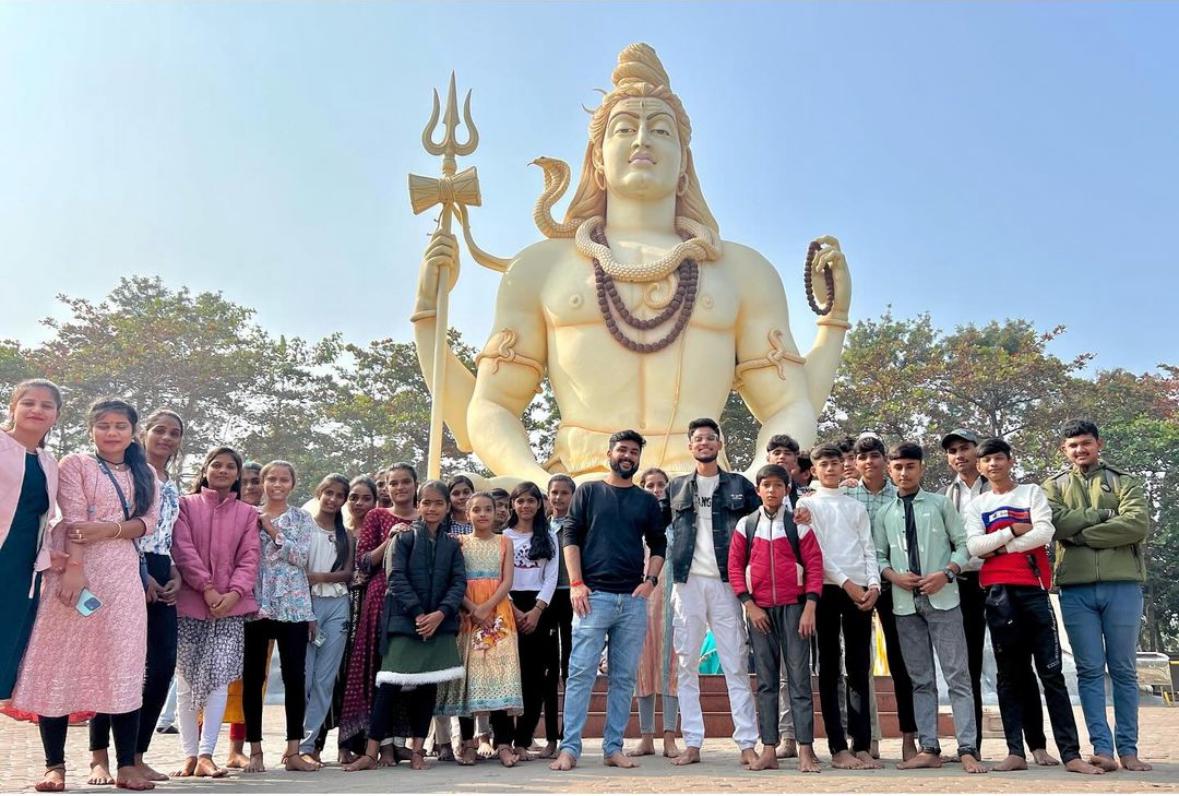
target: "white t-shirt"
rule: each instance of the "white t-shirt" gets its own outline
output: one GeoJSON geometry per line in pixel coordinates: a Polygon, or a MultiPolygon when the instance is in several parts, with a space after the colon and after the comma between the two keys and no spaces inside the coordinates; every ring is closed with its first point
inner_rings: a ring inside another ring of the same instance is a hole
{"type": "MultiPolygon", "coordinates": [[[[551,603],[556,587],[558,575],[558,558],[534,560],[530,558],[532,533],[524,533],[512,528],[503,530],[503,535],[513,543],[514,568],[512,591],[538,591],[537,598],[547,605],[551,603]]],[[[552,548],[556,554],[560,555],[560,546],[555,534],[550,530],[549,535],[552,548]]]]}
{"type": "Polygon", "coordinates": [[[695,500],[696,522],[696,542],[689,574],[720,579],[721,577],[717,562],[713,536],[712,509],[712,499],[719,482],[719,474],[712,476],[695,475],[697,491],[695,500]]]}
{"type": "MultiPolygon", "coordinates": [[[[335,532],[322,529],[317,523],[313,523],[316,531],[311,534],[311,539],[307,572],[324,574],[330,573],[337,557],[337,549],[335,545],[335,532]]],[[[348,595],[348,587],[346,583],[339,582],[335,583],[321,583],[313,584],[310,589],[311,595],[319,597],[336,597],[348,595]]]]}

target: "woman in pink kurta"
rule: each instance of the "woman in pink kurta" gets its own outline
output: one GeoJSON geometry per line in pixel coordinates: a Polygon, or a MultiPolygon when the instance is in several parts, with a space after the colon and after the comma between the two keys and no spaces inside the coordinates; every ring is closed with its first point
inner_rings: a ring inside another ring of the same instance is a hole
{"type": "MultiPolygon", "coordinates": [[[[87,711],[111,715],[119,762],[118,785],[142,790],[152,787],[134,768],[136,714],[141,704],[146,648],[146,604],[135,539],[155,528],[158,509],[155,478],[135,437],[137,414],[126,402],[101,401],[92,408],[88,422],[97,453],[69,454],[60,462],[58,500],[61,520],[52,532],[52,548],[65,551],[69,557],[63,572],[47,571],[36,620],[12,700],[16,709],[38,714],[46,753],[47,775],[38,790],[61,790],[64,786],[64,732],[70,712],[87,711]],[[87,617],[77,607],[84,588],[102,604],[87,617]]],[[[109,779],[109,772],[94,772],[92,778],[109,779]]]]}

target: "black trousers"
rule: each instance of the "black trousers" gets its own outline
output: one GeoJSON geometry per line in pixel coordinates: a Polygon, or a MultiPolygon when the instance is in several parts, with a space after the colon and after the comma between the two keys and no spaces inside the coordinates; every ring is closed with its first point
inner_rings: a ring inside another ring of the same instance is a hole
{"type": "Polygon", "coordinates": [[[1071,703],[1063,674],[1058,631],[1047,591],[1035,586],[991,586],[986,612],[998,669],[997,688],[1003,725],[1009,754],[1025,757],[1024,736],[1033,749],[1044,748],[1041,710],[1038,690],[1032,668],[1032,660],[1042,685],[1055,741],[1065,763],[1080,756],[1078,734],[1071,703]],[[1035,711],[1027,710],[1030,693],[1035,695],[1035,711]],[[1030,728],[1039,734],[1040,744],[1027,733],[1030,728]]]}
{"type": "MultiPolygon", "coordinates": [[[[116,762],[118,769],[135,765],[136,744],[139,721],[139,710],[119,714],[97,714],[91,722],[92,750],[106,748],[105,744],[99,747],[93,747],[94,720],[102,720],[104,728],[104,739],[113,730],[116,752],[116,762]]],[[[39,716],[38,721],[46,762],[46,769],[65,764],[65,746],[69,723],[69,716],[53,717],[39,716]]]]}
{"type": "MultiPolygon", "coordinates": [[[[490,712],[490,721],[493,737],[493,743],[496,748],[503,746],[513,746],[515,738],[515,728],[513,719],[503,710],[490,712]]],[[[475,725],[473,717],[459,717],[461,738],[465,742],[473,741],[475,725]]]]}
{"type": "Polygon", "coordinates": [[[985,613],[986,590],[979,584],[979,572],[963,572],[958,577],[960,603],[963,619],[963,626],[967,647],[968,665],[972,687],[977,734],[975,741],[975,748],[981,751],[982,734],[982,705],[981,680],[987,623],[985,613]]]}
{"type": "MultiPolygon", "coordinates": [[[[546,610],[541,616],[538,627],[529,635],[518,631],[518,644],[523,702],[523,714],[517,717],[508,717],[514,724],[513,742],[515,746],[526,748],[532,745],[534,733],[544,704],[548,682],[546,672],[551,661],[559,656],[557,630],[546,610]]],[[[511,591],[512,602],[519,610],[527,612],[535,606],[538,592],[532,591],[511,591]]]]}
{"type": "Polygon", "coordinates": [[[560,725],[561,713],[558,707],[558,696],[559,684],[567,678],[569,659],[572,641],[571,635],[573,612],[570,597],[570,591],[567,587],[557,589],[554,593],[553,600],[546,612],[556,629],[559,643],[555,648],[556,654],[550,658],[546,665],[544,699],[544,708],[546,741],[553,742],[561,740],[563,736],[560,725]]]}
{"type": "Polygon", "coordinates": [[[368,739],[385,739],[394,733],[395,715],[401,710],[408,715],[409,730],[412,738],[425,738],[429,731],[436,700],[437,688],[435,684],[419,685],[407,690],[402,686],[385,683],[378,686],[370,717],[368,739]]]}
{"type": "Polygon", "coordinates": [[[833,755],[848,749],[847,735],[851,735],[853,751],[868,751],[871,743],[871,722],[868,695],[870,675],[871,612],[861,611],[841,587],[824,584],[816,615],[818,635],[820,701],[830,751],[833,755]],[[840,672],[840,633],[843,637],[843,663],[847,673],[846,684],[847,729],[845,734],[839,703],[838,688],[840,672]]]}
{"type": "Polygon", "coordinates": [[[306,705],[305,682],[305,664],[308,641],[308,622],[281,622],[267,619],[246,622],[242,699],[246,728],[246,740],[253,743],[262,742],[263,685],[267,672],[269,643],[273,638],[278,648],[284,692],[284,702],[286,718],[286,740],[301,740],[304,732],[303,726],[306,705]]]}
{"type": "Polygon", "coordinates": [[[913,686],[904,661],[893,609],[892,583],[884,583],[876,606],[885,638],[886,654],[893,683],[897,707],[898,722],[902,733],[917,733],[917,728],[913,703],[913,686]]]}

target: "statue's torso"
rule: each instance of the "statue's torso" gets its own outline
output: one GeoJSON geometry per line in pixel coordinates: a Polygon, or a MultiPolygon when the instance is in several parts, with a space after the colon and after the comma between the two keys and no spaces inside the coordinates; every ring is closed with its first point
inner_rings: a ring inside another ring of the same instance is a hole
{"type": "MultiPolygon", "coordinates": [[[[642,354],[631,351],[613,337],[600,312],[591,261],[576,251],[571,240],[556,256],[539,294],[545,316],[548,374],[563,417],[555,453],[566,470],[576,473],[603,468],[608,435],[622,428],[636,428],[649,439],[642,463],[682,472],[692,468],[685,437],[688,421],[703,416],[719,418],[732,386],[735,363],[735,330],[741,302],[737,282],[728,277],[732,256],[741,256],[740,247],[731,247],[720,259],[700,265],[696,302],[687,326],[676,340],[658,352],[642,354]]],[[[658,315],[675,290],[674,278],[655,283],[629,283],[616,280],[615,285],[627,307],[638,319],[658,315]]],[[[632,340],[645,344],[664,338],[674,323],[674,319],[649,332],[632,328],[619,319],[619,328],[632,340]]]]}

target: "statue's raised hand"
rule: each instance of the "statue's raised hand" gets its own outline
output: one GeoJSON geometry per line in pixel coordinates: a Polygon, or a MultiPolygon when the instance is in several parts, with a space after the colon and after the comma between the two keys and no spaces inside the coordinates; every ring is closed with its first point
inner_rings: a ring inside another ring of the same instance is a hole
{"type": "Polygon", "coordinates": [[[437,310],[438,283],[440,270],[445,266],[448,270],[448,291],[453,289],[457,281],[459,273],[459,252],[456,237],[439,229],[431,237],[423,257],[419,278],[417,302],[417,310],[437,310]]]}
{"type": "Polygon", "coordinates": [[[822,246],[812,261],[811,282],[815,300],[821,305],[827,302],[825,269],[829,267],[833,278],[834,294],[830,312],[825,316],[841,320],[847,320],[851,298],[851,279],[845,256],[842,252],[838,240],[832,236],[823,236],[816,240],[822,246]]]}

